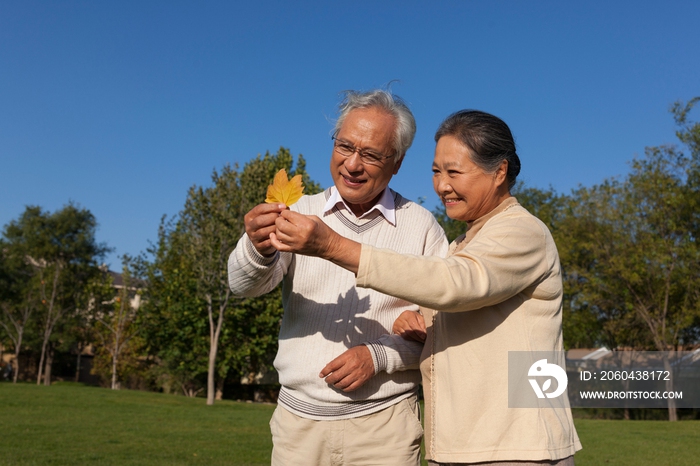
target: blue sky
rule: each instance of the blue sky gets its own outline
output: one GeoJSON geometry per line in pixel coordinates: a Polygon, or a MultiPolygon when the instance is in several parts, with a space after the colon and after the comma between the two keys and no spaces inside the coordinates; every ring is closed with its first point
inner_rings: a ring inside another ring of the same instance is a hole
{"type": "Polygon", "coordinates": [[[698,58],[700,2],[688,0],[663,2],[459,1],[306,2],[158,1],[24,1],[0,2],[0,226],[18,217],[27,205],[39,205],[52,212],[71,201],[91,210],[99,222],[98,239],[116,249],[106,260],[115,269],[119,268],[118,254],[143,252],[155,238],[161,216],[178,214],[190,185],[208,185],[212,171],[284,147],[306,158],[311,176],[325,187],[332,183],[329,173],[330,131],[340,90],[380,88],[395,79],[392,89],[409,103],[419,124],[415,141],[392,187],[411,199],[423,198],[430,209],[438,203],[430,179],[434,132],[443,117],[461,108],[477,108],[504,118],[514,133],[523,166],[521,178],[529,185],[566,193],[580,185],[588,186],[627,172],[629,161],[647,146],[676,143],[669,104],[700,95],[700,62],[698,58]]]}

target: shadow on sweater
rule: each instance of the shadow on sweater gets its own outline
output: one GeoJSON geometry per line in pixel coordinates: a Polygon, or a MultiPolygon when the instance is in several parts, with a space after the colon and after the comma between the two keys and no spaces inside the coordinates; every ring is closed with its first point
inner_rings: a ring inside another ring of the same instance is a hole
{"type": "MultiPolygon", "coordinates": [[[[336,345],[331,345],[336,349],[329,349],[327,355],[297,355],[306,360],[321,356],[318,367],[309,360],[301,370],[313,372],[313,380],[324,365],[350,348],[379,339],[383,335],[390,334],[393,321],[391,314],[385,310],[371,309],[371,295],[375,291],[369,291],[366,296],[360,297],[354,287],[343,293],[339,293],[335,302],[319,303],[304,297],[298,293],[292,293],[290,300],[294,305],[285,304],[285,312],[282,320],[279,339],[283,341],[313,336],[321,337],[326,341],[336,344],[341,343],[343,350],[336,345]]],[[[331,386],[328,387],[350,400],[364,401],[374,395],[385,382],[392,381],[399,384],[406,384],[407,391],[421,379],[417,370],[396,371],[392,374],[381,371],[374,376],[371,383],[366,384],[353,392],[344,392],[331,386]]],[[[298,372],[297,374],[302,381],[307,377],[298,372]]],[[[320,378],[317,383],[325,384],[320,378]]],[[[406,303],[407,308],[411,305],[406,303]]]]}
{"type": "Polygon", "coordinates": [[[311,335],[320,334],[328,341],[339,343],[343,343],[346,348],[350,348],[366,342],[375,340],[382,335],[391,333],[390,327],[379,321],[382,317],[378,311],[371,312],[370,296],[359,297],[356,288],[352,288],[343,293],[339,293],[336,302],[320,303],[306,298],[298,293],[292,293],[290,299],[293,304],[285,304],[285,312],[281,324],[280,339],[301,338],[311,335]]]}

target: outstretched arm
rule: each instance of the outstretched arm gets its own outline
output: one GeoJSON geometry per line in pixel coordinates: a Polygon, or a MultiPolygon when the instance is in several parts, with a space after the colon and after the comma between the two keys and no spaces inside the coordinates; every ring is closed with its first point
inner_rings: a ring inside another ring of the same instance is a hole
{"type": "Polygon", "coordinates": [[[279,254],[275,248],[270,244],[269,235],[275,231],[275,221],[282,210],[286,209],[285,204],[260,204],[247,213],[244,218],[246,232],[238,242],[236,247],[229,257],[228,264],[228,277],[229,285],[234,295],[244,297],[260,296],[272,290],[282,280],[292,256],[288,254],[279,254]]]}
{"type": "Polygon", "coordinates": [[[276,250],[283,252],[289,252],[318,257],[328,260],[343,268],[356,274],[359,267],[361,244],[340,235],[334,231],[317,217],[304,215],[293,211],[286,210],[281,212],[276,221],[276,231],[270,234],[270,241],[276,250]]]}

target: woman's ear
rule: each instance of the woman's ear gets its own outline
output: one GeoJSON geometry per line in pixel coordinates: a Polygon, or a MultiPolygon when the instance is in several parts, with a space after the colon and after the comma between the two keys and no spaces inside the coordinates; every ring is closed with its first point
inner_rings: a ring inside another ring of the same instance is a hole
{"type": "Polygon", "coordinates": [[[503,160],[500,165],[494,173],[494,179],[497,185],[501,185],[506,183],[508,168],[508,160],[503,160]]]}

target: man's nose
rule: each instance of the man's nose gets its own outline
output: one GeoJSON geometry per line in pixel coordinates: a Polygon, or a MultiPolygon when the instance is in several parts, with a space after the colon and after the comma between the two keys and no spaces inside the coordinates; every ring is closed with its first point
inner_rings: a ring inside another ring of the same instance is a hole
{"type": "Polygon", "coordinates": [[[363,164],[359,155],[358,151],[356,151],[345,159],[344,165],[349,172],[354,172],[361,171],[363,167],[363,164]]]}

